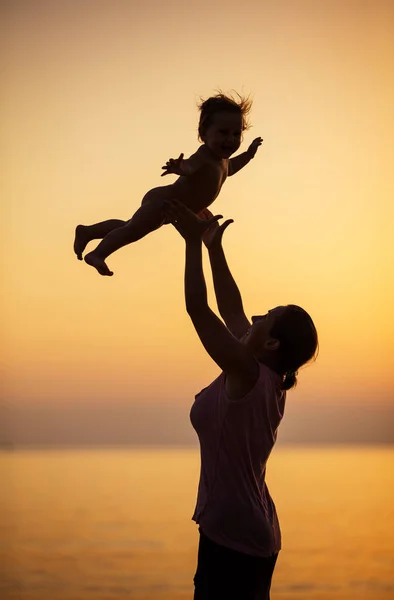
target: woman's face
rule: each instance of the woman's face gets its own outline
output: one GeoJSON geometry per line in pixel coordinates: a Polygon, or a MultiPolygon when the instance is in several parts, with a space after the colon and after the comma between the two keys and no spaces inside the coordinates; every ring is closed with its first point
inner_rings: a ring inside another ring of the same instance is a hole
{"type": "Polygon", "coordinates": [[[277,349],[279,342],[271,337],[271,331],[276,319],[282,315],[287,308],[284,306],[279,306],[270,310],[265,314],[252,316],[252,325],[248,331],[242,339],[243,343],[250,348],[254,355],[262,355],[277,349]]]}

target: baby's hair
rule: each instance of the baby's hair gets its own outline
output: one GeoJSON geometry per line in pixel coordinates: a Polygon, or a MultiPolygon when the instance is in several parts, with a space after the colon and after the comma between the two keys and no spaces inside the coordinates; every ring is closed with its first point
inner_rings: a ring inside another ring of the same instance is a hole
{"type": "Polygon", "coordinates": [[[231,112],[239,114],[242,116],[242,132],[251,127],[247,119],[251,109],[252,101],[249,96],[245,97],[241,96],[238,92],[234,92],[234,95],[226,95],[221,90],[217,90],[217,94],[205,100],[200,98],[201,102],[197,105],[200,111],[200,117],[198,129],[199,138],[200,142],[205,132],[211,123],[213,115],[219,112],[231,112]]]}

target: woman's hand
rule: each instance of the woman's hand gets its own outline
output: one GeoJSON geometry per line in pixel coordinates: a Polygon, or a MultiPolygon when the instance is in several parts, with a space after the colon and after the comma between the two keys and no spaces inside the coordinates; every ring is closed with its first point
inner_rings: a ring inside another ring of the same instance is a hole
{"type": "MultiPolygon", "coordinates": [[[[229,219],[220,225],[214,220],[204,232],[203,235],[203,241],[208,250],[216,247],[220,247],[222,241],[222,237],[225,230],[229,225],[234,222],[233,219],[229,219]]],[[[206,208],[198,214],[200,218],[207,221],[212,220],[213,216],[211,212],[206,208]]]]}
{"type": "Polygon", "coordinates": [[[186,241],[197,240],[202,240],[205,231],[220,219],[223,215],[212,216],[211,212],[209,217],[201,219],[190,210],[183,204],[176,200],[172,200],[170,201],[165,201],[163,207],[166,216],[186,241]]]}

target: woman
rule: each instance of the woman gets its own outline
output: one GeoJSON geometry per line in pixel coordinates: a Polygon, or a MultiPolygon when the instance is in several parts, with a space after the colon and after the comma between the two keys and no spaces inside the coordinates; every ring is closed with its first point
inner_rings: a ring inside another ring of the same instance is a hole
{"type": "Polygon", "coordinates": [[[200,537],[197,568],[194,578],[194,600],[269,600],[271,580],[281,543],[281,535],[275,507],[265,482],[266,462],[275,443],[278,427],[284,412],[286,391],[296,384],[297,370],[316,355],[318,344],[317,332],[310,316],[300,307],[293,305],[276,307],[263,316],[253,316],[251,325],[244,313],[241,296],[229,270],[221,244],[223,232],[233,220],[228,220],[219,226],[217,221],[221,216],[213,217],[207,209],[198,217],[177,201],[166,203],[165,213],[186,242],[185,291],[186,308],[204,348],[222,371],[221,375],[197,395],[189,416],[199,438],[201,457],[201,470],[197,501],[193,518],[199,526],[200,537]],[[209,309],[202,265],[202,239],[208,247],[218,308],[225,324],[209,309]]]}

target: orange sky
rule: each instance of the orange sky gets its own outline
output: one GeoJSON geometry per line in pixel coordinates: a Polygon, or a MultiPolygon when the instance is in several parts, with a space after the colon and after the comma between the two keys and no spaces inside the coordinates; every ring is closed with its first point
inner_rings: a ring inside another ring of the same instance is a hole
{"type": "Polygon", "coordinates": [[[116,275],[105,279],[76,259],[71,249],[75,224],[132,216],[146,191],[162,183],[161,166],[170,157],[184,152],[186,156],[197,148],[197,100],[219,88],[253,94],[252,129],[246,132],[243,150],[259,134],[265,141],[253,163],[226,183],[213,209],[236,221],[225,234],[225,249],[249,315],[285,303],[299,303],[312,314],[320,335],[320,355],[317,363],[302,373],[294,398],[301,402],[355,401],[393,403],[394,259],[392,236],[394,211],[393,128],[394,5],[389,1],[308,1],[185,3],[106,1],[15,0],[2,5],[2,166],[1,170],[4,306],[3,399],[21,403],[49,402],[128,403],[139,401],[186,403],[219,372],[201,346],[185,312],[183,300],[184,243],[169,225],[108,259],[116,275]]]}

